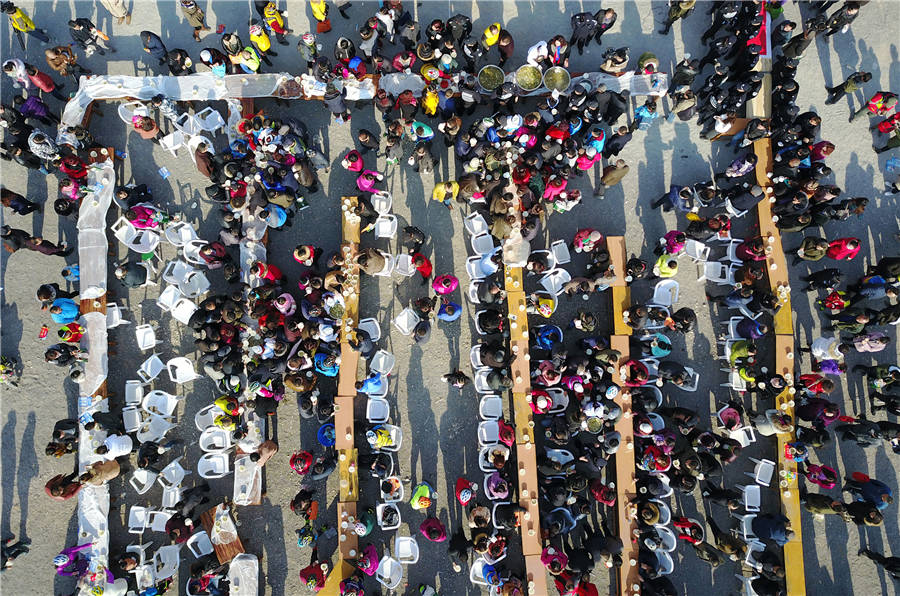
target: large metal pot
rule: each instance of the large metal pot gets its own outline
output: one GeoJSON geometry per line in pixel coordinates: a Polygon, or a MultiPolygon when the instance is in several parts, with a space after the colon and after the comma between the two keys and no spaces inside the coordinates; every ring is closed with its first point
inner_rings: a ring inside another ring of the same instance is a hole
{"type": "Polygon", "coordinates": [[[540,69],[530,64],[526,64],[517,69],[515,75],[516,85],[524,92],[530,92],[534,91],[540,87],[542,83],[542,77],[540,69]]]}
{"type": "Polygon", "coordinates": [[[543,80],[543,86],[552,91],[565,92],[569,87],[571,81],[571,77],[567,70],[558,66],[553,66],[544,73],[543,80]]]}
{"type": "Polygon", "coordinates": [[[504,71],[495,65],[485,65],[479,72],[477,78],[479,84],[482,89],[487,92],[493,92],[503,84],[505,77],[504,71]]]}

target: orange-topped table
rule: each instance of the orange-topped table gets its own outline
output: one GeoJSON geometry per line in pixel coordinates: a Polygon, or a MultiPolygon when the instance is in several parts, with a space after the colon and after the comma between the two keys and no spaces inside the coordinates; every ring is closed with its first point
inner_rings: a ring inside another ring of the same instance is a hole
{"type": "Polygon", "coordinates": [[[630,307],[630,288],[625,280],[625,264],[627,260],[627,255],[624,236],[609,236],[606,240],[610,258],[616,277],[611,286],[613,329],[615,334],[629,336],[633,330],[625,323],[623,313],[630,307]]]}

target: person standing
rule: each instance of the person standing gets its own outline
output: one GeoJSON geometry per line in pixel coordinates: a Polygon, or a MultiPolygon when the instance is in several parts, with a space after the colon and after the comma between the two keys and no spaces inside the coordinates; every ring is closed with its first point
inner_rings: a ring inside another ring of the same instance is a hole
{"type": "Polygon", "coordinates": [[[845,94],[854,92],[860,89],[861,85],[871,80],[872,76],[870,72],[858,71],[847,77],[843,83],[834,87],[825,87],[828,93],[828,97],[825,101],[826,105],[832,105],[841,99],[845,94]]]}
{"type": "Polygon", "coordinates": [[[105,56],[105,48],[114,53],[115,49],[108,45],[109,38],[105,33],[97,29],[95,25],[88,19],[84,18],[78,18],[68,22],[71,38],[85,50],[88,55],[96,51],[105,56]]]}
{"type": "Polygon", "coordinates": [[[575,14],[571,18],[571,24],[573,32],[569,45],[577,48],[579,55],[583,55],[584,48],[591,40],[595,36],[598,24],[596,18],[592,13],[585,12],[575,14]]]}
{"type": "Polygon", "coordinates": [[[17,7],[11,2],[2,2],[2,10],[8,17],[14,29],[18,34],[25,33],[34,37],[45,44],[51,41],[45,29],[37,29],[34,23],[22,9],[17,7]]]}
{"type": "Polygon", "coordinates": [[[166,64],[168,52],[164,44],[158,35],[146,30],[140,32],[140,35],[144,51],[158,60],[159,65],[166,64]]]}
{"type": "Polygon", "coordinates": [[[613,26],[617,19],[617,13],[612,9],[603,9],[601,8],[594,16],[596,23],[595,36],[594,38],[598,45],[602,45],[601,36],[613,26]]]}
{"type": "Polygon", "coordinates": [[[72,51],[70,46],[59,46],[45,50],[45,59],[50,67],[64,77],[70,74],[74,77],[84,74],[90,74],[93,72],[77,64],[77,56],[72,51]]]}
{"type": "Polygon", "coordinates": [[[26,74],[33,85],[42,91],[50,94],[57,99],[64,102],[68,101],[68,98],[58,90],[64,85],[57,85],[49,75],[39,70],[32,65],[26,63],[25,68],[26,74]]]}
{"type": "Polygon", "coordinates": [[[198,43],[202,40],[199,35],[200,31],[209,31],[210,29],[205,23],[205,15],[203,11],[194,0],[180,0],[180,7],[183,15],[188,22],[193,28],[193,37],[198,43]]]}
{"type": "Polygon", "coordinates": [[[131,15],[127,7],[125,0],[100,0],[101,4],[108,10],[113,17],[117,19],[117,24],[121,25],[124,22],[129,25],[131,24],[131,15]]]}
{"type": "Polygon", "coordinates": [[[35,211],[41,209],[39,205],[26,199],[24,196],[4,188],[0,192],[0,200],[2,200],[2,205],[9,208],[16,213],[20,215],[27,215],[35,211]]]}
{"type": "Polygon", "coordinates": [[[696,0],[676,0],[671,3],[664,27],[659,33],[664,35],[668,34],[672,26],[677,20],[686,18],[692,11],[696,3],[696,0]]]}

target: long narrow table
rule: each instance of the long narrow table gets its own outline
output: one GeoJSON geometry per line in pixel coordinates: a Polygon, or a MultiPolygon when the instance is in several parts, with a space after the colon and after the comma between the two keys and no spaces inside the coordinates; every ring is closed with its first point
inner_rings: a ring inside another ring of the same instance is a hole
{"type": "Polygon", "coordinates": [[[520,528],[523,554],[525,559],[526,579],[529,594],[543,595],[548,593],[546,569],[540,559],[542,548],[538,491],[538,479],[534,430],[535,423],[529,400],[531,388],[530,373],[529,333],[524,286],[523,271],[521,267],[505,267],[504,274],[508,310],[507,314],[510,336],[510,347],[513,357],[510,367],[513,382],[512,393],[513,404],[512,409],[513,421],[516,431],[517,476],[519,503],[525,510],[520,528]]]}
{"type": "MultiPolygon", "coordinates": [[[[637,495],[633,424],[630,398],[620,393],[615,400],[624,414],[614,427],[621,435],[620,447],[615,456],[616,507],[617,533],[623,545],[623,565],[617,569],[618,595],[639,594],[634,589],[640,582],[637,565],[631,565],[631,561],[637,561],[637,548],[633,532],[636,528],[636,520],[632,511],[632,503],[637,495]]],[[[613,333],[610,338],[610,347],[621,353],[621,358],[613,373],[613,381],[621,387],[625,384],[619,375],[619,365],[629,358],[629,342],[632,330],[624,321],[623,311],[630,307],[630,288],[624,278],[627,253],[624,236],[611,236],[606,239],[608,252],[616,277],[610,288],[612,305],[613,333]]]]}
{"type": "Polygon", "coordinates": [[[337,528],[339,535],[338,553],[339,562],[328,578],[321,593],[325,596],[338,596],[340,582],[351,575],[356,568],[349,562],[356,558],[359,545],[358,536],[353,530],[359,496],[358,451],[355,446],[355,421],[354,417],[357,379],[360,362],[359,353],[352,349],[349,342],[355,338],[355,331],[359,318],[359,267],[354,263],[359,250],[359,219],[348,217],[357,205],[357,196],[341,198],[342,243],[341,249],[344,259],[343,273],[345,277],[343,300],[345,305],[343,321],[340,331],[340,363],[337,394],[335,398],[335,446],[338,456],[339,497],[337,505],[337,528]]]}
{"type": "MultiPolygon", "coordinates": [[[[220,564],[224,564],[230,562],[237,555],[245,552],[242,542],[239,536],[235,540],[226,544],[213,544],[213,549],[220,564]]],[[[200,520],[206,532],[211,536],[213,535],[213,529],[215,521],[215,514],[218,508],[225,505],[219,504],[201,514],[200,520]]]]}
{"type": "MultiPolygon", "coordinates": [[[[757,157],[756,174],[757,184],[763,188],[767,196],[757,206],[760,235],[767,240],[772,249],[766,260],[768,281],[771,291],[778,297],[781,307],[774,318],[775,342],[775,370],[790,382],[794,372],[794,336],[787,262],[780,233],[772,219],[771,205],[774,200],[771,177],[773,170],[773,152],[771,139],[766,138],[753,142],[753,150],[757,157]]],[[[783,547],[786,575],[787,596],[806,595],[806,589],[802,537],[802,524],[796,461],[785,459],[785,444],[795,439],[794,433],[777,434],[778,489],[783,513],[790,521],[795,536],[783,547]]],[[[770,60],[762,67],[765,72],[761,91],[747,106],[748,117],[771,118],[771,87],[770,60]]],[[[776,398],[776,407],[794,417],[793,396],[788,389],[776,398]]]]}

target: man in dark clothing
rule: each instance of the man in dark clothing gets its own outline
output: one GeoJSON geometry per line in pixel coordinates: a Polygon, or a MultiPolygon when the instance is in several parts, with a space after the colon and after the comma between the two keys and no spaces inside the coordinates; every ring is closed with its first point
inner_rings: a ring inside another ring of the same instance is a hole
{"type": "Polygon", "coordinates": [[[208,178],[213,178],[215,165],[212,157],[209,153],[207,144],[203,142],[198,144],[194,154],[194,158],[197,169],[202,175],[208,178]]]}
{"type": "Polygon", "coordinates": [[[617,156],[625,146],[632,139],[632,134],[626,126],[621,126],[608,140],[605,145],[603,153],[604,158],[608,159],[613,156],[617,156]]]}
{"type": "Polygon", "coordinates": [[[66,256],[72,252],[74,248],[67,248],[63,242],[58,246],[51,242],[35,237],[23,230],[11,228],[7,226],[3,226],[1,236],[3,241],[4,247],[8,252],[13,253],[20,249],[24,248],[47,255],[66,256]]]}
{"type": "Polygon", "coordinates": [[[129,262],[117,267],[114,272],[115,277],[121,281],[126,288],[137,288],[142,286],[147,282],[148,272],[147,268],[136,262],[129,262]]]}
{"type": "Polygon", "coordinates": [[[468,566],[469,552],[472,543],[466,537],[461,526],[451,537],[448,543],[448,553],[454,571],[459,572],[466,566],[468,566]]]}
{"type": "Polygon", "coordinates": [[[357,139],[360,145],[360,154],[365,154],[372,150],[373,150],[377,153],[380,148],[378,137],[373,133],[365,129],[360,129],[357,135],[357,139]]]}
{"type": "Polygon", "coordinates": [[[597,21],[594,15],[588,12],[576,13],[571,18],[571,24],[573,31],[572,37],[569,42],[570,47],[577,47],[579,55],[583,55],[584,46],[589,43],[596,33],[597,25],[597,21]]]}
{"type": "Polygon", "coordinates": [[[834,87],[825,87],[828,93],[828,97],[825,101],[826,105],[832,105],[841,99],[845,94],[855,92],[865,83],[871,80],[872,74],[864,71],[858,71],[847,77],[843,83],[834,87]]]}
{"type": "Polygon", "coordinates": [[[601,36],[613,26],[617,19],[617,13],[612,9],[601,9],[593,16],[596,22],[595,35],[595,40],[598,45],[602,45],[601,36]]]}

